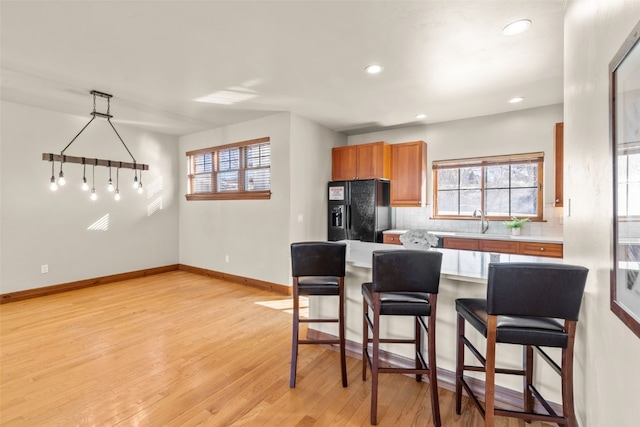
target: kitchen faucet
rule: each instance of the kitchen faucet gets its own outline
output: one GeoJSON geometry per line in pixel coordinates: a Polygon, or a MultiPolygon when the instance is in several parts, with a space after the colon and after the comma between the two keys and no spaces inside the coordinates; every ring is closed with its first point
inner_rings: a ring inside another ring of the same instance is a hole
{"type": "Polygon", "coordinates": [[[488,230],[489,226],[489,222],[485,220],[484,216],[484,212],[480,209],[476,209],[473,213],[472,215],[475,219],[476,218],[480,217],[481,224],[480,231],[484,234],[488,230]]]}

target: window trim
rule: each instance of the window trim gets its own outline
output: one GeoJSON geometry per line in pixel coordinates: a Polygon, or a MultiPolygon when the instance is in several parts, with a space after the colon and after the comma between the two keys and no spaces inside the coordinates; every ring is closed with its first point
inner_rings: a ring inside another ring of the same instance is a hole
{"type": "MultiPolygon", "coordinates": [[[[478,208],[483,208],[485,204],[485,167],[489,166],[522,164],[529,163],[539,163],[538,172],[537,207],[538,215],[534,216],[527,216],[531,221],[536,222],[543,221],[544,205],[543,183],[544,173],[544,152],[529,153],[492,156],[436,161],[432,161],[433,188],[433,207],[432,218],[446,220],[462,220],[475,219],[470,215],[438,215],[438,170],[447,169],[458,169],[468,167],[482,167],[481,190],[481,206],[478,208]]],[[[498,221],[503,220],[509,220],[510,216],[490,216],[486,215],[485,219],[498,221]]]]}
{"type": "MultiPolygon", "coordinates": [[[[255,139],[201,149],[194,150],[186,152],[187,162],[187,182],[188,188],[185,197],[187,201],[212,200],[267,200],[271,198],[271,190],[257,191],[232,191],[216,192],[218,191],[209,192],[189,193],[192,183],[192,179],[196,175],[192,173],[191,165],[193,157],[202,154],[212,154],[213,159],[217,158],[216,153],[235,148],[242,148],[269,142],[270,144],[270,137],[264,137],[255,139]]],[[[210,173],[212,181],[216,180],[217,174],[221,171],[216,171],[216,165],[214,164],[210,173]]],[[[244,172],[254,168],[239,167],[238,172],[244,172]]],[[[212,182],[212,189],[216,189],[216,183],[212,182]]],[[[271,164],[269,164],[269,176],[271,176],[271,164]]],[[[244,180],[239,179],[239,182],[244,182],[244,180]]]]}

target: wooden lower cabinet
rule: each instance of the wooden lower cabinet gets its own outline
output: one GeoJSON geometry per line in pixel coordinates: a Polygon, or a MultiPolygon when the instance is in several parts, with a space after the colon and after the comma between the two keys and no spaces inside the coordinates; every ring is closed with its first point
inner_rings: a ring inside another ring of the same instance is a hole
{"type": "Polygon", "coordinates": [[[560,258],[563,258],[563,244],[557,243],[528,242],[507,240],[477,239],[444,237],[442,248],[465,250],[473,250],[478,251],[525,255],[560,258]]]}
{"type": "Polygon", "coordinates": [[[519,254],[519,242],[515,241],[486,240],[480,240],[479,245],[481,251],[488,252],[493,252],[513,254],[519,254]]]}
{"type": "Polygon", "coordinates": [[[532,242],[519,242],[519,253],[525,255],[541,256],[563,258],[563,245],[561,244],[546,243],[532,242]]]}
{"type": "Polygon", "coordinates": [[[480,250],[479,244],[479,240],[475,239],[457,238],[452,238],[446,237],[448,238],[444,238],[443,244],[443,248],[449,249],[472,250],[476,251],[480,250]]]}
{"type": "Polygon", "coordinates": [[[402,244],[399,238],[400,238],[400,234],[384,234],[383,232],[383,243],[388,244],[402,245],[402,244]]]}

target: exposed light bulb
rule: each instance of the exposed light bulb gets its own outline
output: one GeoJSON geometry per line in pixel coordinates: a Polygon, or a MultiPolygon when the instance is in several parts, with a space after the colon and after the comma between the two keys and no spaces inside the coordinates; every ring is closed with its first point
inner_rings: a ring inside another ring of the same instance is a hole
{"type": "Polygon", "coordinates": [[[111,179],[110,178],[108,182],[108,186],[107,188],[109,192],[113,192],[114,190],[114,188],[113,183],[111,179]]]}
{"type": "Polygon", "coordinates": [[[143,193],[143,185],[141,180],[138,187],[138,193],[141,194],[143,193]]]}
{"type": "Polygon", "coordinates": [[[114,199],[117,201],[119,201],[121,197],[120,194],[119,189],[117,189],[116,188],[115,193],[114,199]]]}
{"type": "Polygon", "coordinates": [[[134,175],[134,180],[132,186],[135,189],[139,188],[138,187],[138,182],[137,171],[135,177],[134,175]]]}
{"type": "Polygon", "coordinates": [[[58,184],[61,186],[63,186],[67,183],[66,182],[64,175],[62,171],[60,171],[58,180],[58,184]]]}
{"type": "Polygon", "coordinates": [[[96,199],[97,201],[97,196],[95,188],[92,188],[91,191],[91,197],[90,195],[91,200],[95,201],[96,199]]]}

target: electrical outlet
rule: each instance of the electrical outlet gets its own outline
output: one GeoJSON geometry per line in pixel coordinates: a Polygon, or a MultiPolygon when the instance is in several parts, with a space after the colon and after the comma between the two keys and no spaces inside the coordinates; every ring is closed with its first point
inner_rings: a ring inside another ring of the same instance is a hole
{"type": "Polygon", "coordinates": [[[225,262],[228,263],[229,263],[229,255],[225,255],[225,262]]]}
{"type": "Polygon", "coordinates": [[[42,266],[41,264],[41,273],[44,274],[48,273],[48,266],[47,264],[43,264],[42,266]]]}

